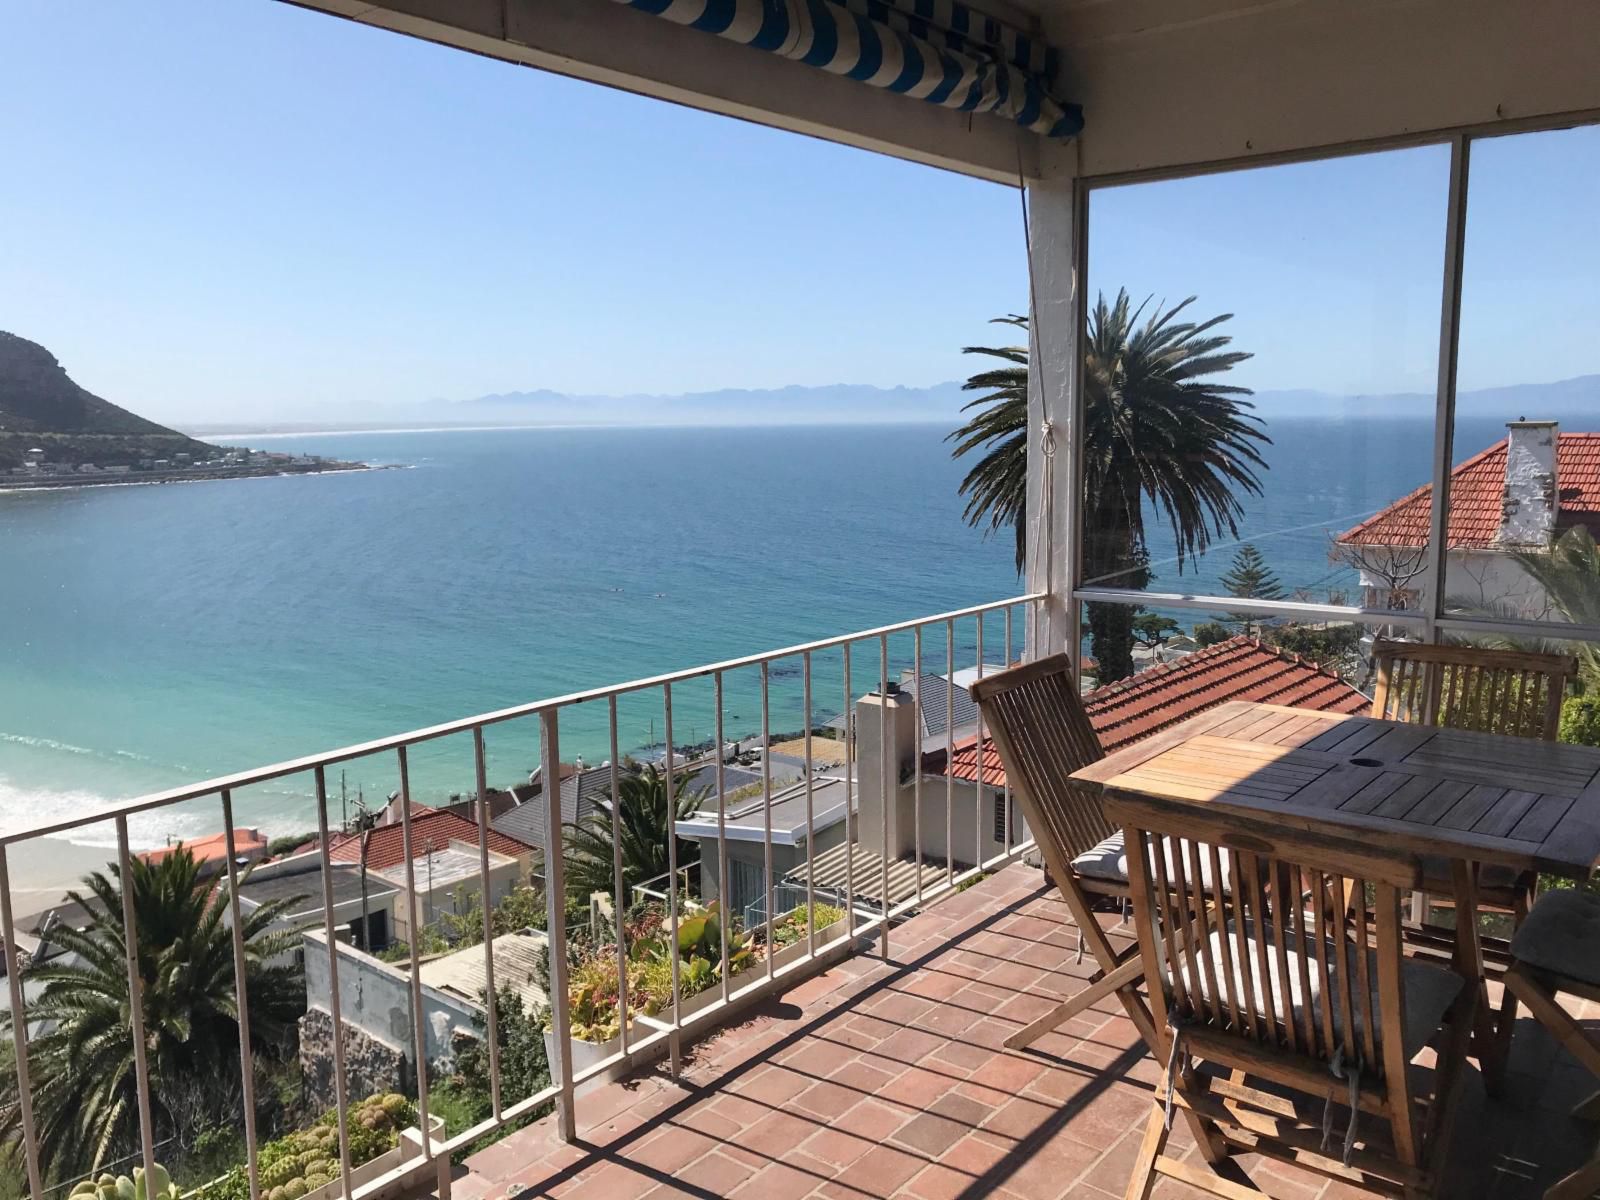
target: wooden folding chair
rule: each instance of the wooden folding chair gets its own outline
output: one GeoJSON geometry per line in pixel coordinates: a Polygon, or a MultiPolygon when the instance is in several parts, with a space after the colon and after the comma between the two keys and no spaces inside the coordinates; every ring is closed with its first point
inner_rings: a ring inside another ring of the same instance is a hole
{"type": "Polygon", "coordinates": [[[1098,966],[1090,985],[1006,1040],[1006,1048],[1023,1049],[1109,995],[1116,994],[1143,1036],[1153,1045],[1155,1030],[1151,1014],[1136,990],[1143,975],[1135,946],[1119,956],[1092,913],[1095,896],[1125,902],[1129,892],[1119,833],[1103,814],[1099,796],[1072,783],[1069,776],[1105,755],[1082,704],[1068,654],[1058,654],[986,677],[970,687],[1005,768],[1008,784],[1018,799],[1050,874],[1079,930],[1080,947],[1086,943],[1098,966]]]}
{"type": "MultiPolygon", "coordinates": [[[[1556,742],[1562,705],[1568,684],[1578,670],[1573,656],[1486,649],[1477,647],[1379,641],[1372,652],[1377,672],[1372,717],[1556,742]]],[[[1490,864],[1480,870],[1476,883],[1480,908],[1510,913],[1513,930],[1526,918],[1537,893],[1537,875],[1490,864]]],[[[1412,939],[1424,945],[1448,944],[1451,932],[1427,922],[1426,906],[1449,907],[1453,887],[1447,860],[1423,858],[1422,906],[1412,939]]],[[[1503,964],[1509,947],[1500,939],[1486,939],[1486,946],[1499,964],[1503,964]]]]}
{"type": "MultiPolygon", "coordinates": [[[[1512,940],[1513,965],[1504,975],[1508,1004],[1502,1011],[1500,1031],[1504,1055],[1509,1052],[1519,1002],[1588,1070],[1600,1077],[1600,1038],[1584,1029],[1563,1007],[1558,998],[1561,992],[1600,1003],[1600,896],[1574,890],[1558,890],[1541,897],[1512,940]]],[[[1585,1200],[1600,1191],[1600,1157],[1595,1158],[1545,1191],[1545,1200],[1585,1200]]],[[[1588,1119],[1600,1117],[1599,1092],[1579,1104],[1572,1115],[1588,1119]]]]}
{"type": "MultiPolygon", "coordinates": [[[[1338,827],[1241,816],[1178,802],[1115,794],[1106,799],[1106,816],[1124,826],[1135,920],[1147,979],[1169,1016],[1159,1034],[1168,1073],[1156,1096],[1126,1197],[1143,1200],[1163,1175],[1230,1200],[1259,1191],[1233,1162],[1204,1168],[1165,1154],[1172,1108],[1198,1116],[1206,1133],[1232,1152],[1251,1152],[1290,1163],[1367,1191],[1415,1200],[1436,1195],[1479,993],[1461,973],[1403,956],[1401,891],[1416,884],[1420,871],[1415,855],[1340,839],[1338,827]],[[1419,1114],[1422,1078],[1411,1062],[1429,1044],[1439,1050],[1426,1110],[1419,1114]],[[1227,876],[1231,888],[1212,885],[1227,876]]],[[[1470,901],[1471,878],[1463,867],[1458,875],[1470,901]]]]}

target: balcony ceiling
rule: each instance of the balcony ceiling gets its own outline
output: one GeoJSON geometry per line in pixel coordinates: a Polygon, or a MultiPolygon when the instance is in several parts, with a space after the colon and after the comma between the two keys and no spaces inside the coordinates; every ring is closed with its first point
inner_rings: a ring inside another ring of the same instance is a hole
{"type": "Polygon", "coordinates": [[[970,0],[1000,17],[1039,27],[1062,54],[1059,95],[1083,104],[1087,125],[1077,147],[1051,146],[997,118],[975,117],[890,94],[605,0],[288,0],[311,8],[454,47],[1000,181],[1046,172],[1103,175],[1172,170],[1339,148],[1460,128],[1600,115],[1600,72],[1593,71],[1593,47],[1600,44],[1600,5],[1590,0],[1542,0],[1537,4],[1508,4],[1501,0],[970,0]]]}

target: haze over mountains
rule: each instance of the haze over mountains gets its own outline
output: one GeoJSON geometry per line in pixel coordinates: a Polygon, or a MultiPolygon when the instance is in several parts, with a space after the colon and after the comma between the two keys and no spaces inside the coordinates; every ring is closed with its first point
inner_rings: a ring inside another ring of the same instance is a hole
{"type": "MultiPolygon", "coordinates": [[[[737,388],[682,394],[583,395],[543,389],[492,394],[461,401],[440,400],[311,410],[286,398],[279,420],[224,419],[188,425],[187,433],[205,435],[246,431],[560,425],[743,425],[926,422],[956,425],[963,405],[980,396],[951,381],[924,387],[886,387],[845,383],[765,389],[737,388]]],[[[151,439],[186,441],[185,435],[136,415],[78,386],[45,346],[0,331],[0,442],[46,433],[77,439],[151,439]]],[[[1460,415],[1503,419],[1600,417],[1600,375],[1460,392],[1457,408],[1460,415]]],[[[1262,390],[1253,397],[1258,415],[1269,421],[1309,417],[1361,420],[1431,417],[1435,401],[1431,393],[1344,395],[1310,389],[1262,390]]],[[[199,451],[207,447],[170,445],[163,449],[199,451]]]]}
{"type": "MultiPolygon", "coordinates": [[[[865,384],[795,385],[772,389],[734,389],[682,394],[576,395],[545,389],[493,394],[462,401],[443,400],[369,407],[308,420],[287,404],[283,421],[192,424],[189,431],[200,434],[249,431],[499,426],[584,425],[676,425],[831,424],[914,422],[957,423],[962,405],[979,395],[963,391],[959,380],[930,386],[883,388],[865,384]]],[[[1307,417],[1371,420],[1432,416],[1435,398],[1429,393],[1343,395],[1310,389],[1264,390],[1254,397],[1258,414],[1268,421],[1307,417]]],[[[1457,402],[1460,415],[1507,418],[1600,414],[1600,374],[1570,379],[1461,392],[1457,402]]]]}
{"type": "MultiPolygon", "coordinates": [[[[1459,416],[1539,419],[1582,414],[1600,418],[1600,373],[1545,383],[1529,383],[1458,392],[1456,409],[1459,416]]],[[[1259,391],[1254,397],[1258,414],[1268,420],[1311,415],[1367,419],[1431,416],[1436,401],[1433,393],[1398,393],[1374,395],[1340,395],[1309,389],[1259,391]]]]}

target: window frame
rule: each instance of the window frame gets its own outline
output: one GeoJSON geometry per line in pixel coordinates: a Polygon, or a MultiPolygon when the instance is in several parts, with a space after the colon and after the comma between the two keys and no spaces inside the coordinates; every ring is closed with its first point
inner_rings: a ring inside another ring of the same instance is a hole
{"type": "MultiPolygon", "coordinates": [[[[1134,607],[1247,612],[1263,616],[1403,629],[1427,643],[1476,634],[1557,638],[1564,641],[1600,641],[1600,627],[1554,621],[1499,619],[1446,612],[1445,585],[1448,556],[1445,538],[1453,454],[1462,291],[1473,143],[1496,138],[1600,125],[1600,113],[1591,112],[1555,118],[1498,122],[1455,130],[1351,143],[1305,152],[1257,156],[1175,169],[1080,177],[1076,186],[1076,278],[1088,280],[1089,200],[1093,192],[1140,183],[1191,178],[1294,163],[1317,162],[1415,147],[1448,147],[1450,155],[1447,188],[1440,200],[1445,210],[1445,253],[1440,282],[1441,308],[1435,402],[1429,553],[1419,609],[1397,611],[1363,606],[1258,600],[1204,593],[1177,593],[1083,585],[1083,451],[1081,431],[1086,397],[1083,356],[1080,351],[1068,403],[1072,478],[1067,494],[1066,523],[1071,551],[1066,608],[1074,647],[1081,646],[1085,603],[1103,603],[1134,607]]],[[[1075,318],[1079,334],[1088,327],[1088,287],[1078,286],[1075,298],[1075,318]]]]}

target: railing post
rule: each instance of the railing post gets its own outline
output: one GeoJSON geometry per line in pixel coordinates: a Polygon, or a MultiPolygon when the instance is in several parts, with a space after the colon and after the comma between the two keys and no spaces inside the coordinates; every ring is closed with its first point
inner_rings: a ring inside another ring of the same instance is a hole
{"type": "Polygon", "coordinates": [[[713,681],[714,686],[715,783],[717,810],[717,846],[718,886],[721,912],[719,922],[721,965],[721,997],[724,1002],[728,1002],[731,986],[728,966],[729,946],[729,926],[732,916],[728,901],[729,891],[726,825],[726,787],[724,761],[724,680],[722,672],[716,672],[713,681]]]}
{"type": "Polygon", "coordinates": [[[136,1078],[136,1088],[142,1155],[147,1175],[153,1175],[155,1163],[152,1116],[144,1018],[142,977],[138,961],[138,941],[127,820],[126,815],[119,815],[115,822],[129,998],[130,1020],[136,1078]]]}
{"type": "Polygon", "coordinates": [[[426,1024],[420,975],[420,909],[417,901],[409,787],[407,748],[403,745],[397,748],[403,851],[405,858],[405,872],[410,953],[410,986],[413,1022],[413,1043],[418,1090],[418,1114],[423,1136],[424,1157],[432,1160],[432,1141],[426,1134],[429,1127],[429,1102],[428,1063],[426,1049],[426,1024]]]}
{"type": "MultiPolygon", "coordinates": [[[[238,875],[235,830],[230,791],[225,788],[220,794],[223,814],[236,995],[237,1020],[239,1036],[247,1176],[251,1200],[260,1200],[258,1155],[247,981],[247,959],[238,894],[238,875]]],[[[336,1038],[338,1034],[337,1008],[333,1018],[336,1038]]],[[[326,847],[326,831],[321,842],[326,847]]]]}
{"type": "MultiPolygon", "coordinates": [[[[1002,795],[1004,826],[1004,838],[1003,853],[1009,857],[1014,839],[1014,804],[1008,776],[1002,795]]],[[[1013,645],[1013,610],[1009,604],[1004,609],[1004,653],[1001,670],[1009,669],[1012,664],[1011,658],[1013,645]]]]}
{"type": "MultiPolygon", "coordinates": [[[[975,867],[981,872],[985,859],[983,847],[985,809],[984,760],[984,719],[980,708],[977,719],[975,738],[976,773],[975,786],[975,867]]],[[[982,679],[984,652],[984,615],[980,613],[975,616],[976,634],[976,666],[977,678],[982,679]]]]}
{"type": "Polygon", "coordinates": [[[947,659],[946,664],[946,776],[945,799],[945,841],[947,868],[947,886],[953,886],[955,879],[954,812],[954,778],[953,765],[954,743],[954,622],[952,618],[945,621],[947,659]]]}
{"type": "Polygon", "coordinates": [[[613,861],[614,915],[616,926],[616,943],[619,979],[618,1004],[620,1048],[624,1055],[628,1054],[630,1039],[630,1004],[627,972],[628,950],[624,918],[627,910],[626,892],[621,843],[621,796],[617,698],[614,694],[608,700],[609,746],[609,772],[613,861]]]}
{"type": "Polygon", "coordinates": [[[845,776],[845,827],[846,921],[846,937],[853,939],[855,934],[855,898],[853,865],[855,856],[856,830],[854,816],[853,782],[858,764],[855,751],[855,715],[851,681],[851,643],[847,641],[842,645],[846,765],[845,776]]]}
{"type": "Polygon", "coordinates": [[[494,971],[493,950],[494,939],[492,894],[489,858],[489,807],[483,730],[481,726],[473,729],[474,757],[479,843],[480,888],[485,956],[486,1028],[490,1066],[491,1111],[496,1120],[500,1119],[502,1107],[497,1015],[498,994],[494,971]]]}
{"type": "Polygon", "coordinates": [[[546,815],[544,841],[546,906],[548,927],[550,1003],[554,1060],[550,1065],[552,1077],[558,1089],[556,1104],[559,1137],[569,1143],[576,1139],[575,1110],[568,986],[568,954],[565,917],[565,887],[558,716],[556,708],[541,711],[541,776],[546,815]]]}
{"type": "Polygon", "coordinates": [[[678,1078],[681,1066],[680,1049],[681,1009],[681,955],[679,943],[680,916],[676,827],[676,805],[674,763],[673,706],[671,683],[663,684],[664,730],[666,744],[664,784],[667,801],[667,822],[666,837],[669,867],[667,885],[670,939],[669,953],[672,987],[672,1020],[669,1038],[670,1072],[674,1079],[678,1078]]]}
{"type": "MultiPolygon", "coordinates": [[[[335,1105],[339,1134],[342,1190],[346,1200],[350,1200],[352,1193],[348,1122],[348,1091],[334,919],[334,902],[326,791],[325,768],[319,765],[314,772],[317,807],[324,915],[324,934],[327,946],[329,973],[330,1016],[333,1030],[335,1105]]],[[[232,876],[233,833],[230,807],[228,830],[231,880],[232,876]]],[[[236,916],[236,938],[238,929],[236,916]]]]}
{"type": "Polygon", "coordinates": [[[807,650],[802,657],[803,700],[805,724],[804,741],[805,779],[806,843],[807,853],[806,896],[808,955],[813,958],[816,954],[815,903],[815,873],[816,867],[814,821],[814,771],[812,741],[813,710],[811,653],[807,650]]]}
{"type": "Polygon", "coordinates": [[[923,651],[922,644],[922,628],[919,624],[913,632],[913,676],[915,685],[912,696],[912,724],[915,741],[913,764],[913,815],[915,882],[915,897],[919,907],[923,899],[923,838],[922,834],[923,712],[921,703],[923,651]]]}
{"type": "Polygon", "coordinates": [[[770,760],[771,747],[769,689],[769,664],[764,660],[760,666],[762,739],[763,846],[764,910],[767,977],[772,979],[775,969],[775,949],[772,941],[775,915],[773,911],[773,876],[774,866],[772,836],[772,784],[770,760]]]}
{"type": "Polygon", "coordinates": [[[0,844],[0,932],[4,939],[5,967],[7,976],[20,1112],[31,1200],[44,1200],[39,1161],[39,1150],[33,1112],[27,1045],[27,1023],[16,943],[6,846],[0,844]]]}
{"type": "Polygon", "coordinates": [[[890,844],[890,805],[898,802],[898,765],[891,771],[890,761],[895,745],[890,741],[888,679],[888,635],[884,634],[879,637],[880,660],[879,719],[879,770],[881,834],[881,912],[880,949],[882,958],[887,962],[890,956],[889,937],[889,915],[891,907],[889,862],[892,848],[890,844]]]}

